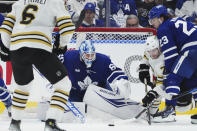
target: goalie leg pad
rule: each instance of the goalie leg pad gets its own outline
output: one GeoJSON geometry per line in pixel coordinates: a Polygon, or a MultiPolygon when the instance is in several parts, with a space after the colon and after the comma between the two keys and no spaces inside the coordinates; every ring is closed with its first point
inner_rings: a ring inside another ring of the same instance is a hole
{"type": "Polygon", "coordinates": [[[126,100],[121,96],[112,91],[93,85],[89,85],[91,86],[88,86],[86,93],[85,93],[83,101],[87,104],[95,108],[104,112],[109,113],[112,115],[122,119],[127,119],[134,118],[136,115],[137,114],[145,108],[141,106],[141,104],[135,101],[130,100],[126,100]],[[93,98],[95,99],[92,99],[93,98]]]}

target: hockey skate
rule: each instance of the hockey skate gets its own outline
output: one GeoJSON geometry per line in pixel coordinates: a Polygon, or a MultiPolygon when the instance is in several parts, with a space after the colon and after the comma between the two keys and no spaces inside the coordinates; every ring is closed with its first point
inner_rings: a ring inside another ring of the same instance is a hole
{"type": "Polygon", "coordinates": [[[154,114],[152,120],[152,122],[157,123],[171,122],[175,122],[176,121],[175,118],[176,115],[174,106],[170,105],[166,105],[165,109],[154,114]]]}
{"type": "MultiPolygon", "coordinates": [[[[191,115],[191,123],[193,124],[197,124],[197,114],[193,114],[195,115],[191,115]]],[[[195,107],[197,107],[197,100],[195,103],[195,107]]]]}
{"type": "Polygon", "coordinates": [[[67,130],[60,129],[57,125],[56,121],[53,119],[48,119],[45,123],[45,127],[44,131],[65,131],[67,130]]]}
{"type": "Polygon", "coordinates": [[[21,131],[20,127],[21,121],[22,120],[16,120],[12,119],[9,129],[9,131],[21,131]]]}

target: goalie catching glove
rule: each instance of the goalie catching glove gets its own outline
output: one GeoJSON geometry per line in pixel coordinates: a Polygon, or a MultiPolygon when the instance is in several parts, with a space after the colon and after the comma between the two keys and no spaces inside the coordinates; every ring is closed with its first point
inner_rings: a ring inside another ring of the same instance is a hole
{"type": "Polygon", "coordinates": [[[124,79],[119,79],[121,80],[116,80],[112,85],[111,83],[111,87],[114,92],[116,92],[116,94],[118,94],[126,99],[129,99],[131,94],[131,90],[130,83],[129,81],[124,79]]]}
{"type": "Polygon", "coordinates": [[[149,69],[150,67],[148,65],[144,64],[140,64],[139,69],[139,78],[142,83],[144,83],[144,79],[148,80],[147,81],[147,85],[148,85],[153,89],[154,88],[154,84],[151,82],[150,81],[150,76],[149,69]]]}
{"type": "Polygon", "coordinates": [[[152,90],[150,90],[147,94],[142,100],[144,108],[145,107],[146,107],[151,103],[152,103],[153,100],[158,98],[159,96],[159,95],[156,91],[152,90]]]}

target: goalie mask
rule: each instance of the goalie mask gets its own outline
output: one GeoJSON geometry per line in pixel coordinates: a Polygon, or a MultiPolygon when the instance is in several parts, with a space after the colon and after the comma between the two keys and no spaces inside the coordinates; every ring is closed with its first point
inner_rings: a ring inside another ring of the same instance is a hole
{"type": "Polygon", "coordinates": [[[146,46],[145,49],[145,53],[153,59],[157,59],[160,55],[161,53],[159,43],[159,41],[156,36],[151,36],[147,38],[145,45],[146,46]]]}
{"type": "Polygon", "coordinates": [[[95,48],[93,44],[90,40],[86,40],[82,42],[79,48],[80,59],[85,63],[87,68],[91,67],[92,63],[96,58],[95,48]]]}

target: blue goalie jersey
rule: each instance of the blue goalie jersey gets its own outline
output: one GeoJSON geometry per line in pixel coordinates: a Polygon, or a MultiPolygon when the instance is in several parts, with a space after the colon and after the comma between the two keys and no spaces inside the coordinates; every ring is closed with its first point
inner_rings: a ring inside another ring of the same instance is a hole
{"type": "Polygon", "coordinates": [[[193,49],[197,49],[197,27],[195,26],[190,22],[188,22],[182,19],[182,18],[177,17],[175,18],[166,20],[159,26],[157,34],[158,38],[160,41],[161,48],[163,53],[165,57],[165,68],[167,73],[169,73],[170,72],[174,62],[175,62],[179,54],[183,55],[186,51],[189,51],[193,49]]]}
{"type": "Polygon", "coordinates": [[[105,55],[98,53],[96,53],[96,60],[94,61],[93,62],[91,67],[89,68],[86,67],[86,66],[80,59],[79,51],[77,50],[73,50],[71,51],[67,51],[64,55],[64,64],[68,72],[69,79],[70,79],[72,84],[72,88],[70,92],[70,97],[68,98],[72,101],[79,101],[77,102],[83,101],[83,98],[86,90],[89,85],[92,84],[105,88],[107,88],[107,85],[115,80],[124,79],[128,79],[128,78],[122,70],[114,65],[111,61],[110,58],[105,55]]]}

